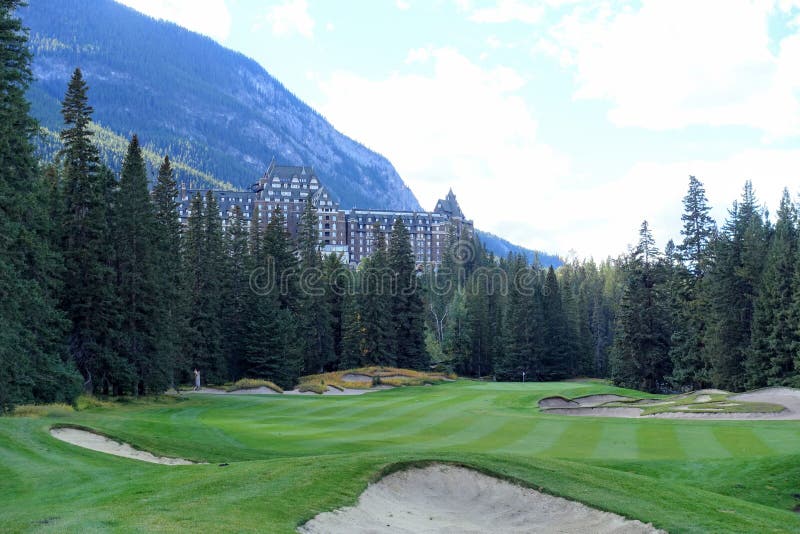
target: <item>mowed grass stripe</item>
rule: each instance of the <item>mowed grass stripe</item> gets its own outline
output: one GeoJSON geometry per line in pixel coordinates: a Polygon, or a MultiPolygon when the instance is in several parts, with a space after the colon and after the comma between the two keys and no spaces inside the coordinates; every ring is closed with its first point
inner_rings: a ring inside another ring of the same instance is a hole
{"type": "Polygon", "coordinates": [[[561,435],[567,428],[568,424],[562,421],[537,419],[533,426],[528,427],[528,432],[496,452],[529,455],[537,455],[551,448],[561,435]]]}
{"type": "Polygon", "coordinates": [[[638,451],[638,455],[640,459],[682,459],[687,457],[675,430],[675,424],[658,421],[638,421],[637,430],[636,434],[638,451]]]}
{"type": "Polygon", "coordinates": [[[712,426],[708,424],[697,421],[688,420],[675,427],[675,433],[679,443],[683,450],[687,459],[709,459],[726,458],[731,456],[730,452],[719,442],[714,434],[712,426]]]}
{"type": "Polygon", "coordinates": [[[789,421],[785,422],[781,422],[773,426],[758,429],[758,435],[771,450],[778,454],[796,454],[800,453],[800,425],[795,421],[789,421]]]}
{"type": "Polygon", "coordinates": [[[635,425],[625,421],[606,421],[602,426],[602,431],[601,438],[594,449],[593,458],[624,459],[635,459],[639,458],[639,453],[637,433],[637,429],[635,425]]]}
{"type": "Polygon", "coordinates": [[[714,435],[719,443],[729,451],[731,455],[735,457],[744,456],[763,456],[774,454],[774,451],[765,444],[751,429],[725,425],[727,426],[718,426],[713,429],[714,435]]]}
{"type": "Polygon", "coordinates": [[[579,417],[572,417],[571,420],[561,420],[565,427],[556,441],[546,450],[542,452],[543,455],[561,458],[591,458],[602,436],[604,423],[579,417]]]}
{"type": "MultiPolygon", "coordinates": [[[[463,440],[455,445],[456,449],[478,452],[486,452],[490,453],[501,452],[504,448],[517,442],[527,435],[537,423],[535,419],[527,417],[510,417],[506,418],[496,417],[485,417],[481,420],[483,425],[482,432],[469,439],[463,440]]],[[[464,435],[474,434],[477,428],[473,427],[464,431],[464,435]]]]}

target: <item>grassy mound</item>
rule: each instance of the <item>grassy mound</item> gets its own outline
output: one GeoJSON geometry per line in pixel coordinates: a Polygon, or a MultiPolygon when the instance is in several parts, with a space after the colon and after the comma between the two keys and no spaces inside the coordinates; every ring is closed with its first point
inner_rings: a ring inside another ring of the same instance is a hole
{"type": "Polygon", "coordinates": [[[418,386],[428,384],[436,384],[455,379],[456,375],[448,375],[441,373],[431,373],[405,369],[389,367],[372,366],[312,375],[301,377],[298,389],[302,391],[313,391],[321,393],[329,386],[339,389],[369,389],[382,385],[395,387],[408,386],[418,386]]]}
{"type": "Polygon", "coordinates": [[[256,389],[261,387],[265,387],[279,393],[284,393],[284,390],[271,381],[262,379],[248,378],[243,378],[234,383],[223,386],[224,390],[230,392],[249,389],[256,389]]]}

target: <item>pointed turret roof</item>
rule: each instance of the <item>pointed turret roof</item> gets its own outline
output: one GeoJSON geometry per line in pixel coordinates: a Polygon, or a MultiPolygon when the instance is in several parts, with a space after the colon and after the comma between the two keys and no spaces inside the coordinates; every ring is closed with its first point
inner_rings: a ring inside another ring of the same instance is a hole
{"type": "Polygon", "coordinates": [[[451,217],[458,217],[463,219],[464,215],[451,188],[450,188],[448,193],[444,199],[439,199],[433,212],[445,214],[451,217]]]}

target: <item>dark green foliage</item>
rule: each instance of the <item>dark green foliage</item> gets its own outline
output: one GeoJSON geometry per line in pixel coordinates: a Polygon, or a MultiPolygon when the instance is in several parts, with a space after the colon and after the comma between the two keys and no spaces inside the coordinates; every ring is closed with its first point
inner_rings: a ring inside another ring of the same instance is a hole
{"type": "Polygon", "coordinates": [[[111,228],[111,209],[116,201],[115,181],[109,169],[100,166],[96,147],[92,144],[89,126],[92,109],[88,104],[87,87],[80,70],[76,69],[69,84],[62,107],[65,126],[61,133],[63,147],[60,156],[63,166],[64,195],[63,240],[62,246],[65,268],[62,306],[71,321],[71,331],[68,338],[70,355],[84,378],[84,385],[87,390],[108,393],[121,393],[122,384],[130,384],[134,379],[134,370],[114,349],[119,321],[119,302],[117,292],[113,238],[111,228]]]}
{"type": "Polygon", "coordinates": [[[611,375],[616,385],[652,392],[664,388],[665,378],[670,371],[669,360],[670,317],[665,291],[665,265],[656,248],[646,220],[641,226],[639,243],[623,266],[624,290],[617,317],[617,327],[611,359],[611,375]]]}
{"type": "Polygon", "coordinates": [[[735,390],[742,389],[746,382],[744,363],[751,344],[751,329],[755,297],[762,274],[767,245],[767,230],[750,183],[745,186],[741,203],[734,203],[729,219],[713,244],[714,262],[707,275],[710,307],[705,346],[710,367],[711,382],[717,387],[735,390]]]}
{"type": "Polygon", "coordinates": [[[56,174],[51,170],[46,180],[39,174],[31,142],[37,123],[28,115],[29,107],[24,95],[31,80],[30,55],[26,47],[27,36],[15,14],[19,1],[2,1],[0,5],[0,55],[2,59],[0,74],[0,414],[17,404],[27,402],[70,401],[79,390],[79,380],[72,364],[63,361],[67,353],[62,339],[67,326],[65,318],[56,308],[60,257],[49,241],[56,234],[58,221],[50,218],[49,209],[59,210],[59,205],[48,205],[47,194],[51,187],[58,187],[56,174]]]}
{"type": "Polygon", "coordinates": [[[750,348],[745,361],[745,385],[749,388],[763,387],[767,385],[789,385],[797,374],[794,364],[794,356],[798,348],[798,338],[797,317],[794,305],[797,253],[797,220],[795,207],[791,201],[788,190],[784,189],[778,213],[778,218],[771,238],[758,293],[754,305],[750,348]]]}
{"type": "Polygon", "coordinates": [[[387,263],[393,277],[393,289],[390,302],[391,317],[394,323],[393,351],[397,366],[404,368],[425,369],[429,363],[429,357],[425,348],[424,331],[423,303],[419,281],[408,231],[403,224],[402,219],[398,217],[395,221],[390,238],[387,263]]]}
{"type": "Polygon", "coordinates": [[[122,169],[114,213],[113,241],[116,248],[116,283],[119,302],[119,330],[117,334],[116,345],[118,354],[132,366],[134,375],[130,384],[115,384],[118,389],[140,394],[164,391],[171,382],[173,365],[169,354],[161,352],[161,325],[168,319],[162,296],[159,292],[161,288],[159,273],[156,220],[149,192],[146,171],[137,136],[133,135],[122,169]]]}
{"type": "Polygon", "coordinates": [[[699,389],[710,384],[708,353],[705,346],[709,307],[706,274],[712,264],[711,246],[716,233],[715,221],[708,215],[710,210],[702,183],[690,175],[688,192],[684,199],[683,228],[681,232],[684,238],[674,255],[678,261],[673,264],[669,288],[673,303],[674,330],[672,336],[670,353],[673,369],[670,379],[671,384],[679,389],[699,389]]]}
{"type": "Polygon", "coordinates": [[[182,236],[182,228],[177,211],[179,193],[170,162],[167,155],[160,167],[156,183],[153,189],[154,217],[154,251],[156,270],[157,298],[159,303],[159,320],[157,325],[156,340],[157,349],[165,365],[169,367],[170,384],[174,386],[177,378],[176,373],[183,368],[184,373],[188,372],[190,363],[185,360],[181,345],[186,329],[186,297],[187,293],[182,258],[183,249],[182,236]]]}

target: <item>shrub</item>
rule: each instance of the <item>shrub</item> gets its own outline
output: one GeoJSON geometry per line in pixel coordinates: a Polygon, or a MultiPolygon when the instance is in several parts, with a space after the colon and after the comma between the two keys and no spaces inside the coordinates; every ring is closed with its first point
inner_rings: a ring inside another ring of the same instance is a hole
{"type": "Polygon", "coordinates": [[[65,417],[73,414],[75,410],[71,405],[60,403],[53,403],[55,404],[32,405],[23,405],[17,406],[14,410],[13,415],[20,417],[65,417]]]}

